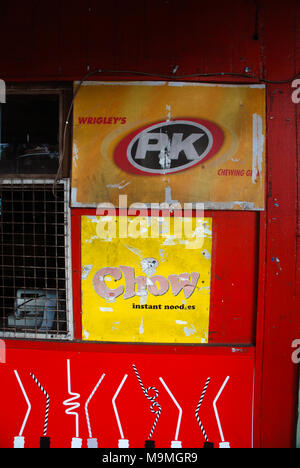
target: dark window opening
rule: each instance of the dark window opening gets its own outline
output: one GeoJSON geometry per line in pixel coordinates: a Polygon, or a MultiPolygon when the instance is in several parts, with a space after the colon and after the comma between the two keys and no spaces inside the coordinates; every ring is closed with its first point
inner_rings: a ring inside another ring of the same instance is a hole
{"type": "Polygon", "coordinates": [[[21,95],[13,94],[8,94],[5,104],[1,104],[0,109],[0,174],[56,174],[59,164],[59,94],[25,94],[21,95]]]}

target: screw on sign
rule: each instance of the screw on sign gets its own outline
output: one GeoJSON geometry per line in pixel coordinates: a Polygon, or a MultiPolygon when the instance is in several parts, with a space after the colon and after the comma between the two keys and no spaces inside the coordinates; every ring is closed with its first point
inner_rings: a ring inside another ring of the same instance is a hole
{"type": "Polygon", "coordinates": [[[118,412],[115,401],[121,390],[128,376],[129,375],[125,374],[116,392],[113,397],[112,402],[117,422],[120,434],[120,438],[118,442],[118,447],[121,448],[129,448],[129,440],[124,438],[124,435],[123,431],[118,412]]]}
{"type": "Polygon", "coordinates": [[[297,88],[293,91],[292,96],[292,102],[295,104],[299,104],[300,102],[300,79],[297,79],[293,81],[291,86],[293,87],[291,88],[297,88]]]}
{"type": "Polygon", "coordinates": [[[196,418],[203,435],[205,440],[204,447],[205,448],[214,448],[214,444],[210,442],[207,435],[202,422],[198,414],[204,398],[207,390],[207,388],[211,379],[208,377],[205,384],[201,394],[201,396],[196,408],[195,415],[196,418]]]}

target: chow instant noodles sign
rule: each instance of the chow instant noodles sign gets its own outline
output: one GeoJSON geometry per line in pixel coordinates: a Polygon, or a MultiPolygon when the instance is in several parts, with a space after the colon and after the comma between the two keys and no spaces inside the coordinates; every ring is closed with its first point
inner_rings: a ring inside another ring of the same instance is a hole
{"type": "Polygon", "coordinates": [[[170,217],[165,219],[152,217],[82,216],[81,221],[82,289],[82,327],[83,339],[97,341],[172,343],[204,343],[208,342],[212,239],[212,218],[180,218],[170,217]],[[159,236],[151,236],[151,227],[156,221],[160,227],[159,236]],[[127,222],[127,238],[119,235],[120,227],[123,222],[127,222]]]}
{"type": "Polygon", "coordinates": [[[241,209],[259,210],[264,209],[264,193],[265,91],[262,85],[227,85],[168,82],[84,82],[75,98],[74,111],[72,186],[72,207],[95,207],[98,203],[109,202],[118,207],[120,195],[127,194],[129,204],[138,202],[145,203],[177,201],[181,203],[203,203],[206,209],[241,209]]]}

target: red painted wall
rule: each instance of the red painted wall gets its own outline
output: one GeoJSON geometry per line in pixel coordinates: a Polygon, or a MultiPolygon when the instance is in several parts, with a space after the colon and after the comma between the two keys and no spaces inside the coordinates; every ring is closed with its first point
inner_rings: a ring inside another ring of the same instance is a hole
{"type": "MultiPolygon", "coordinates": [[[[247,327],[237,327],[236,341],[248,343],[256,341],[255,442],[258,447],[290,447],[294,445],[297,399],[298,368],[291,360],[291,342],[300,337],[299,290],[300,281],[299,200],[300,188],[298,174],[299,140],[297,136],[300,108],[291,101],[291,80],[300,69],[300,3],[296,0],[234,0],[211,2],[192,0],[181,2],[174,0],[113,0],[105,4],[99,1],[77,2],[55,0],[42,2],[31,1],[10,1],[1,6],[1,49],[0,78],[9,81],[51,81],[80,79],[92,69],[112,70],[116,73],[106,72],[93,79],[144,79],[142,75],[119,72],[125,70],[170,75],[174,67],[178,66],[177,75],[199,74],[235,74],[189,78],[195,80],[250,82],[244,75],[254,76],[252,81],[267,80],[267,211],[258,218],[241,212],[235,229],[243,229],[248,222],[250,232],[256,231],[257,248],[256,261],[258,269],[256,290],[253,282],[254,266],[247,268],[247,274],[252,274],[252,298],[257,295],[255,309],[247,302],[253,313],[246,313],[247,327]]],[[[223,281],[214,284],[221,294],[226,293],[234,314],[239,313],[242,306],[241,296],[228,295],[228,277],[220,275],[223,281]]],[[[215,342],[226,342],[226,331],[216,328],[215,342]]],[[[222,270],[226,255],[224,250],[220,255],[222,259],[216,268],[222,270]]],[[[232,248],[228,237],[225,241],[232,248]]]]}

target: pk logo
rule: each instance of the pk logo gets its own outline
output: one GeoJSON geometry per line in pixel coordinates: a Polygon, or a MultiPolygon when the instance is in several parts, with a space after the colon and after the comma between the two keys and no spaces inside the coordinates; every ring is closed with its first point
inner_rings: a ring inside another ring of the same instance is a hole
{"type": "Polygon", "coordinates": [[[170,121],[158,122],[136,130],[129,135],[127,135],[120,141],[115,150],[114,157],[115,163],[123,170],[127,172],[144,175],[163,175],[169,173],[176,173],[190,168],[204,162],[216,154],[223,144],[224,136],[222,129],[212,122],[187,118],[170,121]]]}

